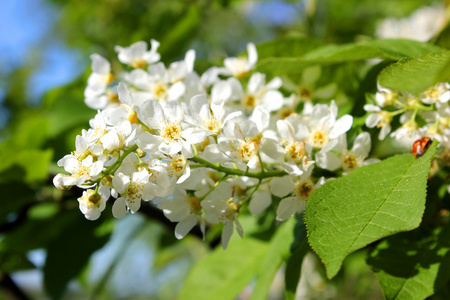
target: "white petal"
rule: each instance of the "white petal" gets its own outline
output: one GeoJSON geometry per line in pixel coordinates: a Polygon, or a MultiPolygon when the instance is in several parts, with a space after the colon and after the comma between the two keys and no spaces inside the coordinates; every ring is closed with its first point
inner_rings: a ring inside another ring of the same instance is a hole
{"type": "Polygon", "coordinates": [[[138,200],[127,201],[127,205],[131,212],[132,213],[134,213],[138,211],[141,205],[141,199],[136,199],[138,200]]]}
{"type": "Polygon", "coordinates": [[[92,61],[91,67],[94,73],[100,74],[103,75],[108,74],[110,71],[110,63],[103,57],[98,54],[92,54],[90,57],[92,61]]]}
{"type": "Polygon", "coordinates": [[[364,106],[364,110],[367,111],[377,112],[381,111],[381,108],[380,107],[373,104],[367,104],[365,105],[364,106]]]}
{"type": "Polygon", "coordinates": [[[233,232],[233,223],[231,220],[224,225],[222,233],[221,242],[224,250],[225,249],[226,249],[230,239],[233,232]]]}
{"type": "Polygon", "coordinates": [[[365,123],[365,125],[370,128],[372,128],[376,126],[381,122],[382,118],[381,114],[377,113],[373,113],[375,114],[371,114],[366,118],[365,123]]]}
{"type": "Polygon", "coordinates": [[[367,132],[361,132],[356,138],[353,145],[352,149],[355,155],[359,156],[364,158],[368,156],[371,146],[371,141],[370,134],[367,132]]]}
{"type": "Polygon", "coordinates": [[[125,200],[123,197],[119,197],[114,203],[112,209],[113,216],[116,218],[122,218],[126,216],[126,207],[125,200]]]}
{"type": "Polygon", "coordinates": [[[342,163],[341,159],[338,156],[331,152],[326,152],[320,151],[315,154],[316,164],[321,168],[326,169],[332,171],[333,171],[341,167],[342,163]]]}
{"type": "Polygon", "coordinates": [[[247,48],[248,56],[248,60],[249,68],[251,69],[256,63],[258,59],[258,56],[256,48],[254,44],[252,43],[248,43],[247,48]]]}
{"type": "Polygon", "coordinates": [[[272,194],[279,197],[283,197],[287,195],[292,192],[294,188],[294,184],[290,178],[286,176],[284,177],[277,177],[271,180],[270,185],[270,189],[272,194]]]}
{"type": "Polygon", "coordinates": [[[186,218],[182,220],[176,225],[175,230],[175,235],[177,239],[181,239],[198,223],[197,218],[195,215],[191,215],[186,218]]]}
{"type": "Polygon", "coordinates": [[[237,231],[241,238],[243,238],[243,230],[242,226],[238,220],[236,216],[235,221],[235,226],[237,231]]]}
{"type": "Polygon", "coordinates": [[[343,134],[348,131],[351,127],[353,122],[353,117],[349,115],[345,115],[336,121],[336,122],[330,132],[329,135],[330,138],[335,138],[342,134],[343,134]]]}
{"type": "Polygon", "coordinates": [[[277,212],[277,219],[282,221],[287,219],[293,216],[295,213],[300,212],[304,209],[305,203],[296,197],[289,197],[282,200],[281,201],[278,207],[277,212]]]}
{"type": "Polygon", "coordinates": [[[267,207],[269,207],[272,201],[270,193],[266,191],[257,191],[253,196],[250,202],[249,207],[250,213],[254,214],[252,215],[257,215],[264,211],[267,207]]]}
{"type": "Polygon", "coordinates": [[[162,128],[164,125],[165,120],[164,115],[164,111],[161,105],[158,101],[153,100],[149,100],[144,103],[141,107],[140,112],[141,119],[145,124],[151,128],[162,128]]]}
{"type": "Polygon", "coordinates": [[[119,193],[123,193],[128,186],[129,186],[131,182],[130,177],[122,173],[120,173],[115,175],[114,176],[112,182],[115,190],[119,193]]]}

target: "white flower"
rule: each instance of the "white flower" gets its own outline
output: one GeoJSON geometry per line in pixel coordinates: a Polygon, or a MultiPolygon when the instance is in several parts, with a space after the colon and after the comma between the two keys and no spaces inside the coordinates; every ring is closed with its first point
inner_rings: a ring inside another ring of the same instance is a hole
{"type": "Polygon", "coordinates": [[[103,57],[97,54],[92,54],[90,57],[92,61],[91,67],[93,72],[89,77],[87,82],[87,86],[84,92],[85,100],[86,105],[91,108],[96,109],[102,109],[115,102],[115,93],[113,89],[109,89],[108,86],[114,79],[113,75],[110,72],[111,66],[109,62],[103,57]]]}
{"type": "Polygon", "coordinates": [[[232,185],[228,182],[222,182],[200,203],[204,210],[206,220],[211,223],[220,223],[224,224],[222,235],[222,245],[224,249],[226,248],[233,232],[234,223],[237,231],[240,236],[243,237],[243,229],[237,218],[239,209],[239,204],[233,201],[232,192],[232,185]]]}
{"type": "Polygon", "coordinates": [[[205,229],[205,223],[202,217],[202,208],[199,200],[197,197],[189,196],[184,188],[177,188],[174,193],[173,197],[167,198],[158,203],[158,207],[163,210],[166,217],[173,222],[178,222],[175,228],[175,235],[177,239],[183,238],[193,227],[199,223],[201,224],[201,229],[204,235],[205,229]]]}
{"type": "Polygon", "coordinates": [[[300,176],[303,172],[313,161],[309,159],[309,154],[312,150],[311,144],[307,144],[303,141],[308,137],[306,130],[302,130],[304,127],[298,119],[294,117],[289,117],[285,119],[277,121],[278,132],[282,138],[282,142],[284,155],[286,162],[281,163],[281,167],[292,176],[300,176]]]}
{"type": "Polygon", "coordinates": [[[101,213],[106,207],[106,202],[110,196],[110,189],[105,186],[100,186],[96,195],[95,191],[91,189],[84,191],[81,197],[77,199],[79,203],[79,208],[81,212],[85,215],[86,219],[91,220],[95,220],[99,218],[101,213]]]}
{"type": "Polygon", "coordinates": [[[259,73],[254,73],[250,78],[247,87],[247,93],[241,96],[241,105],[245,108],[247,112],[251,112],[255,107],[260,106],[266,110],[270,112],[280,109],[284,103],[284,99],[282,94],[278,90],[282,85],[282,80],[278,77],[273,78],[269,83],[265,84],[265,74],[259,73]]]}
{"type": "Polygon", "coordinates": [[[103,160],[98,160],[94,161],[94,158],[91,154],[91,150],[89,149],[89,145],[85,136],[76,136],[76,151],[69,155],[65,156],[57,162],[58,166],[63,167],[66,172],[70,173],[70,176],[63,175],[58,177],[57,184],[56,186],[71,186],[75,185],[80,186],[88,181],[93,179],[100,174],[103,169],[103,160]]]}
{"type": "Polygon", "coordinates": [[[385,88],[378,84],[378,91],[375,95],[375,100],[377,104],[381,107],[392,105],[394,105],[395,101],[399,98],[399,94],[389,89],[385,88]]]}
{"type": "Polygon", "coordinates": [[[224,107],[224,100],[219,100],[213,101],[210,105],[207,99],[204,95],[199,95],[192,97],[190,103],[190,110],[191,114],[187,116],[186,121],[199,128],[200,129],[204,130],[206,135],[217,135],[221,133],[222,129],[228,121],[233,119],[243,114],[240,111],[231,113],[226,115],[224,107]]]}
{"type": "Polygon", "coordinates": [[[152,199],[156,196],[155,192],[156,188],[155,184],[149,181],[150,174],[148,172],[145,168],[140,171],[132,173],[131,176],[124,174],[120,172],[114,176],[112,181],[114,188],[121,196],[115,201],[112,209],[114,217],[119,218],[125,217],[128,208],[132,213],[137,212],[141,205],[141,200],[148,201],[152,199]]]}
{"type": "Polygon", "coordinates": [[[248,58],[240,57],[239,58],[233,57],[225,58],[224,65],[228,73],[236,77],[243,77],[247,75],[249,71],[253,69],[258,59],[257,49],[253,43],[248,43],[247,48],[248,58]]]}
{"type": "Polygon", "coordinates": [[[358,135],[354,141],[352,149],[348,151],[347,144],[347,140],[345,135],[342,135],[338,140],[338,144],[331,150],[333,151],[325,152],[319,151],[315,156],[317,165],[322,168],[327,170],[334,171],[339,168],[342,167],[345,174],[361,166],[378,161],[373,159],[366,160],[371,148],[371,143],[370,134],[367,132],[363,132],[358,135]]]}
{"type": "Polygon", "coordinates": [[[191,145],[199,143],[205,140],[206,136],[205,132],[198,132],[195,127],[191,128],[183,129],[181,122],[185,116],[184,111],[178,102],[173,101],[169,102],[163,107],[159,102],[152,100],[143,103],[140,111],[141,121],[151,128],[159,130],[160,143],[157,148],[165,154],[170,155],[176,154],[181,151],[185,157],[192,157],[193,155],[191,145]]]}
{"type": "Polygon", "coordinates": [[[437,6],[433,7],[423,7],[418,9],[410,16],[402,19],[388,18],[383,20],[376,28],[376,35],[381,38],[400,38],[413,39],[421,41],[428,41],[444,26],[445,18],[445,7],[441,6],[437,6]]]}
{"type": "Polygon", "coordinates": [[[365,121],[365,125],[370,128],[376,127],[381,129],[379,135],[379,140],[384,140],[386,136],[390,133],[391,129],[391,124],[392,118],[391,114],[387,111],[382,110],[381,108],[375,105],[371,104],[364,105],[364,110],[370,112],[374,112],[367,117],[365,121]]]}
{"type": "Polygon", "coordinates": [[[304,126],[300,123],[297,130],[305,131],[307,135],[305,142],[315,149],[321,149],[324,151],[329,151],[337,142],[337,138],[345,133],[352,127],[353,117],[349,115],[345,115],[336,120],[337,116],[337,107],[333,100],[329,107],[327,104],[318,104],[313,107],[311,114],[307,122],[307,126],[304,126]]]}
{"type": "Polygon", "coordinates": [[[160,54],[156,52],[160,44],[156,40],[151,40],[151,50],[147,52],[147,43],[143,41],[136,42],[128,47],[124,48],[120,46],[115,46],[115,51],[118,52],[118,58],[120,62],[130,65],[135,68],[142,68],[148,65],[160,61],[160,54]]]}
{"type": "Polygon", "coordinates": [[[280,203],[277,209],[277,219],[282,221],[288,219],[296,213],[299,213],[303,211],[305,207],[305,202],[312,192],[325,182],[323,177],[315,183],[310,176],[313,168],[312,164],[303,174],[298,177],[292,178],[291,176],[279,177],[272,179],[270,183],[270,189],[273,195],[283,198],[280,203]]]}
{"type": "Polygon", "coordinates": [[[428,104],[439,103],[437,102],[443,103],[447,103],[450,99],[450,84],[448,83],[441,83],[434,86],[422,93],[421,100],[424,103],[428,104]]]}

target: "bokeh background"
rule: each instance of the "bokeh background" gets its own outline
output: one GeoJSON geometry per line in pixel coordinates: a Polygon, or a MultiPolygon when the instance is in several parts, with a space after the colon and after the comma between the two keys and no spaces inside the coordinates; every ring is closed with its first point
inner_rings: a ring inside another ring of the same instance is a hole
{"type": "MultiPolygon", "coordinates": [[[[211,248],[194,235],[176,242],[171,226],[153,211],[147,210],[121,220],[114,220],[107,209],[99,221],[89,223],[79,211],[76,199],[82,193],[78,190],[66,192],[57,191],[52,185],[52,177],[60,171],[55,161],[73,150],[75,138],[97,112],[85,107],[83,93],[90,71],[90,54],[98,53],[112,61],[114,70],[115,45],[127,46],[137,41],[155,39],[161,43],[159,53],[166,64],[182,58],[188,49],[195,49],[197,56],[194,68],[200,73],[213,64],[221,64],[224,58],[242,53],[248,42],[258,43],[281,37],[308,36],[321,42],[339,44],[376,38],[403,37],[426,41],[431,40],[445,47],[450,31],[445,25],[445,12],[449,1],[417,0],[315,0],[293,1],[198,0],[3,0],[0,16],[0,192],[0,298],[15,299],[175,299],[186,274],[198,260],[211,248]]],[[[312,254],[304,265],[304,272],[311,274],[309,282],[303,282],[302,299],[382,299],[381,293],[374,277],[364,265],[364,253],[357,253],[347,260],[342,274],[332,281],[323,280],[323,269],[312,254]]],[[[282,279],[273,286],[272,299],[282,299],[282,279]]],[[[240,298],[246,299],[245,290],[240,298]]]]}

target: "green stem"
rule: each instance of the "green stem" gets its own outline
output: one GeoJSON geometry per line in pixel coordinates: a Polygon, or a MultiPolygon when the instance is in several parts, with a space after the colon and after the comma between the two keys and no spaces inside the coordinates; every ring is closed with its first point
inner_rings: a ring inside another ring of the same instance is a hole
{"type": "Polygon", "coordinates": [[[251,193],[243,200],[240,202],[238,203],[241,205],[246,202],[250,200],[253,196],[254,194],[258,189],[262,182],[262,180],[261,178],[258,182],[258,183],[251,193]]]}
{"type": "Polygon", "coordinates": [[[107,170],[102,171],[102,176],[95,180],[88,184],[98,184],[105,176],[110,175],[115,173],[122,163],[125,158],[131,153],[137,150],[139,146],[135,145],[131,146],[131,147],[124,151],[122,155],[120,155],[117,161],[106,169],[107,170]]]}
{"type": "Polygon", "coordinates": [[[201,201],[205,199],[220,183],[228,177],[228,174],[224,174],[211,188],[206,194],[199,198],[199,201],[201,201]]]}
{"type": "Polygon", "coordinates": [[[250,172],[244,171],[237,169],[233,169],[221,166],[220,163],[214,164],[208,161],[197,156],[190,158],[189,160],[203,165],[214,170],[224,173],[228,175],[246,176],[248,177],[261,179],[275,177],[282,177],[288,174],[283,170],[268,171],[260,172],[250,172]]]}

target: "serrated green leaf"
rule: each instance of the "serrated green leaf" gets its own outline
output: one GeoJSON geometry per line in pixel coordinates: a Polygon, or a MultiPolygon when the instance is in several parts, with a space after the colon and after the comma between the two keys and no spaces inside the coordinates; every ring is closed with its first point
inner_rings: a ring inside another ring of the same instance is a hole
{"type": "Polygon", "coordinates": [[[399,300],[404,299],[424,299],[432,295],[445,285],[450,278],[450,227],[444,229],[440,228],[436,229],[424,238],[423,233],[419,229],[411,232],[403,233],[387,238],[370,252],[368,257],[367,262],[375,273],[385,296],[387,300],[395,299],[399,300]]]}
{"type": "Polygon", "coordinates": [[[295,219],[291,218],[291,219],[283,223],[277,230],[275,234],[272,238],[268,249],[264,257],[260,263],[260,267],[258,273],[257,272],[256,284],[253,290],[252,296],[250,299],[254,300],[263,299],[267,299],[269,290],[274,277],[275,276],[283,261],[289,257],[290,251],[290,247],[294,240],[294,236],[293,232],[295,224],[296,224],[295,219]]]}
{"type": "Polygon", "coordinates": [[[393,60],[397,60],[406,57],[422,55],[432,52],[442,51],[443,49],[434,45],[410,40],[374,40],[360,43],[341,45],[328,45],[309,52],[302,57],[294,57],[268,58],[260,60],[257,65],[257,70],[261,72],[270,73],[275,73],[279,75],[301,70],[312,65],[327,65],[350,61],[354,61],[368,59],[377,58],[393,60]]]}
{"type": "Polygon", "coordinates": [[[379,82],[382,86],[396,90],[409,92],[416,95],[424,91],[428,88],[443,80],[447,80],[450,74],[446,68],[449,64],[450,60],[450,51],[440,51],[413,58],[406,58],[386,68],[380,73],[379,82]]]}
{"type": "Polygon", "coordinates": [[[219,300],[225,300],[234,299],[250,282],[259,268],[260,263],[267,251],[268,247],[268,243],[247,237],[241,240],[233,239],[225,251],[220,247],[215,250],[209,255],[199,261],[189,274],[179,296],[179,299],[194,300],[208,300],[212,299],[219,300]]]}
{"type": "Polygon", "coordinates": [[[382,238],[399,232],[412,230],[418,227],[421,221],[425,206],[427,178],[430,168],[431,161],[436,151],[437,142],[435,140],[423,156],[417,159],[411,154],[396,155],[381,162],[369,165],[355,170],[346,176],[328,182],[314,192],[307,202],[305,213],[305,221],[307,226],[309,243],[313,249],[320,257],[326,268],[328,278],[334,277],[339,270],[345,257],[349,254],[369,244],[382,238]]]}

